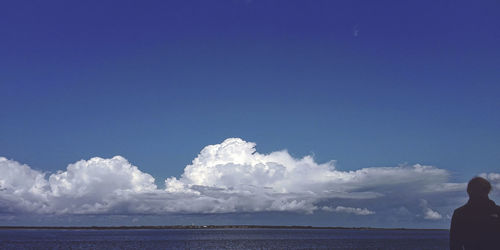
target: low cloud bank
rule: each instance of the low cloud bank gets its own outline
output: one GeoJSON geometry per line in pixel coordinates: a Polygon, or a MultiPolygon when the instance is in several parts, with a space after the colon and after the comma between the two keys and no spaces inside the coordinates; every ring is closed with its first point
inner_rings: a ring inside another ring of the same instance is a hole
{"type": "Polygon", "coordinates": [[[326,206],[322,208],[322,210],[330,212],[337,212],[350,213],[358,215],[368,215],[375,214],[375,212],[373,211],[371,211],[366,208],[355,208],[351,207],[337,206],[336,208],[332,208],[326,206]]]}
{"type": "MultiPolygon", "coordinates": [[[[293,158],[286,150],[263,154],[256,152],[255,144],[238,138],[230,138],[219,144],[206,146],[178,178],[170,177],[165,180],[165,189],[158,189],[151,174],[144,173],[121,156],[105,159],[97,157],[69,164],[66,170],[48,175],[15,161],[0,156],[0,214],[32,213],[37,214],[148,214],[181,213],[220,213],[282,211],[308,213],[319,211],[371,216],[396,207],[417,207],[419,212],[404,214],[432,220],[439,220],[453,208],[462,202],[466,183],[449,183],[449,174],[446,170],[424,165],[364,168],[354,171],[342,171],[335,168],[334,162],[318,163],[309,155],[299,159],[293,158]],[[437,204],[432,209],[429,204],[437,204]],[[444,202],[442,196],[448,197],[444,202]]],[[[500,173],[484,174],[496,187],[500,187],[500,173]]]]}

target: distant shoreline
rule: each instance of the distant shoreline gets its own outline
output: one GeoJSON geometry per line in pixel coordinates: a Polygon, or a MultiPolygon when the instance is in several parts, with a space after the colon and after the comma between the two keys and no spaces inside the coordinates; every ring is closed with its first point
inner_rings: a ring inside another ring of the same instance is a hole
{"type": "Polygon", "coordinates": [[[438,231],[446,231],[449,229],[425,229],[403,228],[384,228],[362,227],[326,227],[304,226],[280,226],[258,225],[173,225],[171,226],[66,226],[0,226],[0,230],[20,230],[24,229],[45,230],[119,230],[158,229],[329,229],[352,230],[415,230],[438,231]]]}

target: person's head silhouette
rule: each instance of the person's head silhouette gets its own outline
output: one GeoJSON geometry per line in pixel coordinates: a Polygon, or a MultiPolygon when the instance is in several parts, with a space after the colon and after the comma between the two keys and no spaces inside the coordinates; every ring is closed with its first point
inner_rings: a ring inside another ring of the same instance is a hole
{"type": "Polygon", "coordinates": [[[490,182],[484,178],[478,177],[474,177],[469,182],[467,186],[467,192],[470,197],[466,204],[454,210],[450,227],[450,250],[467,249],[499,249],[500,243],[500,206],[497,206],[494,201],[490,200],[488,196],[492,188],[490,182]]]}
{"type": "Polygon", "coordinates": [[[491,184],[485,179],[481,177],[473,177],[469,182],[467,188],[467,192],[470,198],[488,198],[488,195],[491,190],[491,184]]]}

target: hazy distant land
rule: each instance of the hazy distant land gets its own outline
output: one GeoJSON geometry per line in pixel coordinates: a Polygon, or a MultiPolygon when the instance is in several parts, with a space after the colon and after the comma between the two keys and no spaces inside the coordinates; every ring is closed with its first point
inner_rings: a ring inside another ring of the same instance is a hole
{"type": "Polygon", "coordinates": [[[385,228],[363,227],[326,227],[304,226],[293,226],[259,225],[171,225],[169,226],[0,226],[0,230],[33,229],[44,229],[67,230],[126,230],[149,229],[334,229],[357,230],[440,230],[438,231],[449,229],[426,229],[404,228],[385,228]]]}

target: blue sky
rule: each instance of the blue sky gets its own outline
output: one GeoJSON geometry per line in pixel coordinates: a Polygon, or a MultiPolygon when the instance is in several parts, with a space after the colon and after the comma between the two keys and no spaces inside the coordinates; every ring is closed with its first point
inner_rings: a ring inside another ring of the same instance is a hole
{"type": "MultiPolygon", "coordinates": [[[[18,1],[0,3],[0,155],[48,175],[66,170],[67,165],[94,157],[106,159],[121,155],[143,172],[152,175],[158,188],[165,188],[164,178],[180,177],[205,146],[223,143],[224,139],[233,137],[256,143],[257,152],[267,154],[284,149],[297,159],[311,154],[318,165],[335,159],[336,170],[354,171],[364,168],[422,164],[448,171],[448,183],[463,183],[476,174],[498,172],[500,140],[500,74],[498,68],[500,64],[500,4],[496,1],[418,1],[411,3],[395,1],[235,1],[18,1]]],[[[315,214],[297,223],[313,224],[327,216],[315,214]]],[[[444,219],[430,226],[445,226],[448,222],[444,219]]],[[[421,225],[414,221],[401,223],[405,226],[421,225]]],[[[380,226],[389,225],[379,221],[372,223],[380,226]]],[[[269,216],[250,214],[257,218],[269,216]]],[[[237,215],[225,215],[231,219],[237,215]]]]}

